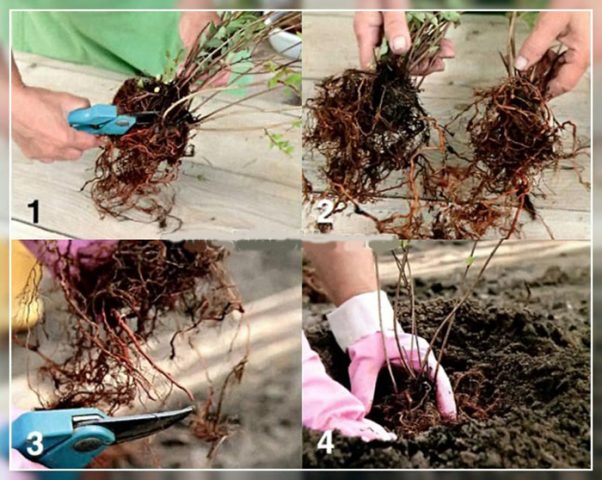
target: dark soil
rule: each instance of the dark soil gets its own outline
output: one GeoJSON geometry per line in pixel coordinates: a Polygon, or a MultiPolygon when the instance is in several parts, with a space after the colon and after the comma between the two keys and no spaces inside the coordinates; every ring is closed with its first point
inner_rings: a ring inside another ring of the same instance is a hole
{"type": "MultiPolygon", "coordinates": [[[[410,411],[406,394],[394,395],[388,376],[381,374],[371,417],[399,435],[395,443],[368,443],[334,434],[335,449],[331,455],[315,448],[322,434],[305,430],[303,465],[307,468],[588,468],[590,464],[590,286],[589,255],[581,255],[568,259],[554,259],[543,267],[524,266],[488,274],[471,299],[459,312],[443,362],[454,386],[459,413],[457,422],[444,424],[436,411],[431,394],[413,397],[424,399],[423,405],[413,404],[414,411],[410,411]]],[[[420,335],[430,338],[439,322],[451,310],[458,280],[451,276],[444,280],[430,281],[417,280],[417,315],[420,335]]],[[[348,387],[347,357],[338,347],[325,322],[319,320],[322,309],[316,304],[307,306],[318,322],[306,328],[307,339],[321,357],[332,377],[348,387]]],[[[409,311],[405,306],[400,322],[406,327],[409,311]]]]}

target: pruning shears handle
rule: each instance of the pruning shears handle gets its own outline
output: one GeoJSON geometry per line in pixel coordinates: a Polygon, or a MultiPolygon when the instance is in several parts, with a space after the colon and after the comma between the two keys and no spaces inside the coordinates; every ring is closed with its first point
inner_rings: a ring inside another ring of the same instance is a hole
{"type": "Polygon", "coordinates": [[[12,448],[16,449],[27,459],[50,468],[59,468],[80,469],[85,467],[109,446],[142,438],[170,427],[194,412],[193,406],[178,410],[121,417],[112,417],[95,408],[83,408],[26,412],[18,417],[12,424],[12,448]]]}
{"type": "Polygon", "coordinates": [[[69,125],[79,131],[95,135],[122,135],[128,132],[137,122],[137,117],[130,115],[119,115],[116,105],[104,104],[98,104],[87,108],[78,109],[69,113],[68,118],[69,125]]]}

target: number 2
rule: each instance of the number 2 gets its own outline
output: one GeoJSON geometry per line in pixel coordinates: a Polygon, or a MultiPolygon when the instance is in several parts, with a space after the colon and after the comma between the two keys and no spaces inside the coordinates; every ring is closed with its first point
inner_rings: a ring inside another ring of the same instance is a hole
{"type": "Polygon", "coordinates": [[[26,440],[32,444],[25,449],[29,455],[34,457],[39,456],[43,453],[44,449],[43,443],[43,437],[42,432],[34,431],[29,433],[26,440]]]}
{"type": "Polygon", "coordinates": [[[317,224],[332,224],[333,222],[331,218],[327,218],[332,212],[334,209],[334,201],[326,199],[322,199],[317,205],[318,210],[320,210],[320,213],[318,217],[317,224]]]}
{"type": "Polygon", "coordinates": [[[318,443],[317,448],[319,450],[325,450],[328,455],[332,454],[334,449],[334,445],[332,439],[332,430],[328,430],[323,434],[318,443]]]}

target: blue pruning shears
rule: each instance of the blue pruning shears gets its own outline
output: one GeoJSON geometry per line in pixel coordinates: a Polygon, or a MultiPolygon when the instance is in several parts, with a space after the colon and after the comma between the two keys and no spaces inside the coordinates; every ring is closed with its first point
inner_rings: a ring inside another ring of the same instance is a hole
{"type": "Polygon", "coordinates": [[[126,133],[135,125],[142,126],[150,124],[157,118],[158,112],[141,112],[134,114],[119,114],[116,106],[108,104],[98,104],[88,108],[78,109],[69,113],[68,118],[68,123],[76,130],[95,135],[122,135],[126,133]]]}
{"type": "Polygon", "coordinates": [[[86,466],[109,446],[142,438],[167,428],[188,416],[195,410],[193,406],[179,410],[120,417],[112,417],[95,408],[84,408],[57,410],[33,411],[22,414],[12,424],[12,446],[28,459],[49,468],[78,469],[86,466]]]}

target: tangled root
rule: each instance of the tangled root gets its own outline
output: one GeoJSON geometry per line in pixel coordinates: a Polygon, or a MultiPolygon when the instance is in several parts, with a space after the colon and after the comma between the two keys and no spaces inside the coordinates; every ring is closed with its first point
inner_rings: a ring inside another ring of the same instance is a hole
{"type": "MultiPolygon", "coordinates": [[[[223,321],[232,312],[244,312],[238,294],[228,278],[223,262],[227,254],[226,249],[205,242],[121,241],[113,248],[78,251],[74,254],[58,248],[57,242],[47,241],[40,244],[41,252],[55,259],[51,269],[67,303],[67,319],[45,318],[29,331],[25,339],[17,337],[17,342],[40,356],[43,365],[37,370],[40,403],[45,408],[67,408],[97,406],[111,412],[122,406],[132,405],[135,400],[167,398],[174,387],[184,391],[192,402],[193,394],[176,380],[149,354],[148,342],[160,332],[170,332],[170,359],[176,358],[176,338],[191,339],[204,324],[223,321]],[[41,393],[42,386],[51,386],[51,394],[41,393]],[[179,319],[169,317],[170,312],[179,314],[179,319]]],[[[37,291],[38,284],[28,286],[37,291]]]]}
{"type": "Polygon", "coordinates": [[[379,62],[375,73],[357,70],[347,70],[340,75],[327,78],[318,85],[316,96],[306,103],[311,115],[310,125],[306,130],[304,140],[308,146],[325,157],[324,175],[337,201],[336,210],[344,209],[349,199],[362,203],[372,201],[382,193],[382,183],[393,173],[408,167],[410,160],[418,150],[429,142],[430,132],[428,117],[418,98],[418,90],[410,76],[403,69],[404,63],[391,54],[379,62]]]}
{"type": "Polygon", "coordinates": [[[164,115],[172,104],[185,97],[189,92],[187,87],[179,87],[177,83],[166,84],[150,79],[129,79],[121,87],[113,100],[121,114],[134,114],[142,112],[158,112],[153,125],[134,127],[125,135],[109,137],[100,156],[96,159],[95,176],[84,187],[90,183],[92,199],[100,212],[118,218],[126,218],[136,212],[142,216],[136,219],[152,222],[158,222],[161,228],[165,228],[174,203],[174,195],[169,186],[177,179],[181,165],[181,159],[185,152],[189,140],[191,125],[196,121],[189,112],[186,103],[176,106],[164,119],[164,115]]]}

